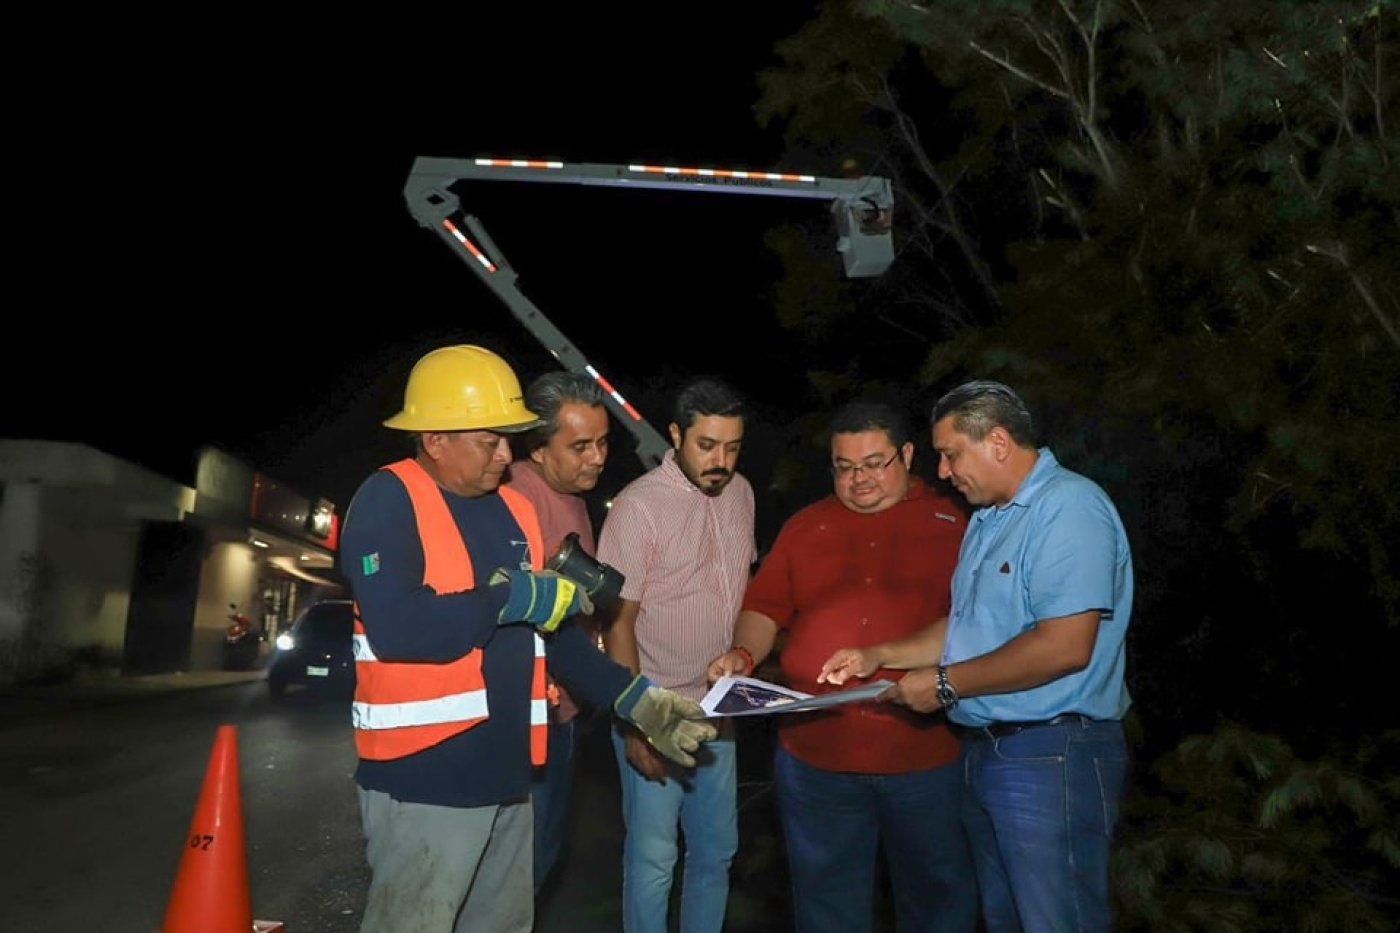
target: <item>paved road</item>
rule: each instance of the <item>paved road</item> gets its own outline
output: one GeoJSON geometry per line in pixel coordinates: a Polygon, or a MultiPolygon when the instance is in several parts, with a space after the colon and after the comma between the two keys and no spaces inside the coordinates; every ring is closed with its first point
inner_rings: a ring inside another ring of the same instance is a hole
{"type": "MultiPolygon", "coordinates": [[[[208,672],[122,680],[100,679],[0,696],[0,816],[7,838],[0,874],[20,892],[6,903],[7,920],[21,929],[83,929],[89,933],[138,933],[158,927],[207,765],[217,724],[232,721],[239,725],[240,771],[255,916],[285,922],[288,933],[355,933],[367,878],[353,792],[353,739],[337,702],[273,704],[255,673],[208,672]]],[[[580,738],[578,775],[563,858],[538,910],[536,933],[612,933],[620,929],[621,845],[617,772],[604,722],[598,719],[580,738]]],[[[787,888],[766,779],[768,739],[762,720],[749,720],[741,737],[741,844],[730,902],[729,932],[787,930],[787,888]]]]}
{"type": "Polygon", "coordinates": [[[356,763],[345,708],[305,704],[278,706],[258,682],[199,689],[162,691],[125,685],[122,692],[49,691],[0,700],[0,821],[7,845],[0,848],[6,894],[4,928],[119,933],[149,933],[160,926],[206,779],[219,726],[234,725],[240,780],[236,788],[220,787],[220,821],[242,816],[249,896],[256,917],[283,921],[291,933],[354,933],[367,880],[351,773],[356,763]]]}

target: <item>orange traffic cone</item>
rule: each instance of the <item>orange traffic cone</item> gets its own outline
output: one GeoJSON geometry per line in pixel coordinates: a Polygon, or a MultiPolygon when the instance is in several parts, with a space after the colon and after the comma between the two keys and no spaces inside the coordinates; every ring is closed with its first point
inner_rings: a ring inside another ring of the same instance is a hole
{"type": "Polygon", "coordinates": [[[219,726],[203,784],[161,928],[161,933],[248,933],[255,930],[281,930],[281,924],[254,923],[250,903],[235,725],[219,726]]]}

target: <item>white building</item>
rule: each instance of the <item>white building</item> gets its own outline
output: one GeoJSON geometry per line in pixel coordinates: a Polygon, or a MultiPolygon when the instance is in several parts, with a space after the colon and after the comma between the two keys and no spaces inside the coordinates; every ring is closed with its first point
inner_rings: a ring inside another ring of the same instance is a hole
{"type": "Polygon", "coordinates": [[[344,593],[334,569],[338,522],[333,503],[307,498],[221,451],[208,447],[200,452],[194,489],[83,444],[36,440],[0,440],[0,687],[37,681],[66,679],[88,669],[132,674],[217,669],[223,665],[223,638],[234,605],[263,628],[265,653],[273,638],[311,600],[344,593]]]}

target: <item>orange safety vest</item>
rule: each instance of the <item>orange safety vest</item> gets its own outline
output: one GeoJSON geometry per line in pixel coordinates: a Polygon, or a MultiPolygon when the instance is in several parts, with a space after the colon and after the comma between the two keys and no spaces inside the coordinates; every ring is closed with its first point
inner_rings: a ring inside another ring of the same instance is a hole
{"type": "MultiPolygon", "coordinates": [[[[376,760],[401,758],[431,747],[490,718],[479,647],[462,657],[447,663],[395,662],[378,659],[371,648],[356,602],[354,613],[356,680],[353,720],[357,752],[361,758],[376,760]]],[[[415,459],[407,459],[385,466],[403,482],[413,508],[424,556],[424,584],[439,594],[457,593],[473,588],[474,574],[466,546],[437,484],[415,459]]],[[[532,764],[543,765],[547,752],[546,666],[543,640],[536,632],[532,683],[530,740],[532,764]]],[[[543,567],[543,540],[535,508],[521,493],[503,487],[498,492],[524,532],[535,571],[543,567]]]]}

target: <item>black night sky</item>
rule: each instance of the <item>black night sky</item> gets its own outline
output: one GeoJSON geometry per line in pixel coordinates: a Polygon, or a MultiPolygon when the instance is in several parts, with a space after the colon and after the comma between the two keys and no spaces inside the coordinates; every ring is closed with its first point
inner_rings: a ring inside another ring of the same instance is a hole
{"type": "MultiPolygon", "coordinates": [[[[509,311],[435,235],[415,224],[401,196],[414,157],[528,157],[592,163],[637,162],[775,169],[781,142],[752,117],[756,70],[773,61],[773,42],[800,26],[803,11],[783,15],[746,9],[741,19],[652,10],[636,22],[604,23],[590,10],[549,11],[547,24],[527,14],[464,15],[406,41],[353,22],[342,38],[274,33],[236,24],[249,42],[112,44],[77,65],[89,79],[66,85],[63,112],[35,99],[21,108],[33,178],[48,182],[18,193],[39,207],[18,268],[37,275],[12,336],[1,437],[81,441],[189,484],[200,445],[222,447],[308,494],[329,496],[343,508],[360,477],[402,449],[379,422],[395,410],[408,369],[419,355],[442,343],[481,342],[510,356],[523,380],[556,364],[509,311]]],[[[727,375],[756,396],[782,399],[802,368],[774,368],[779,331],[765,297],[774,262],[761,245],[765,227],[822,207],[796,200],[511,183],[473,183],[458,191],[518,273],[521,290],[661,429],[669,387],[700,371],[727,375]]],[[[627,438],[614,461],[632,460],[627,438]]]]}

